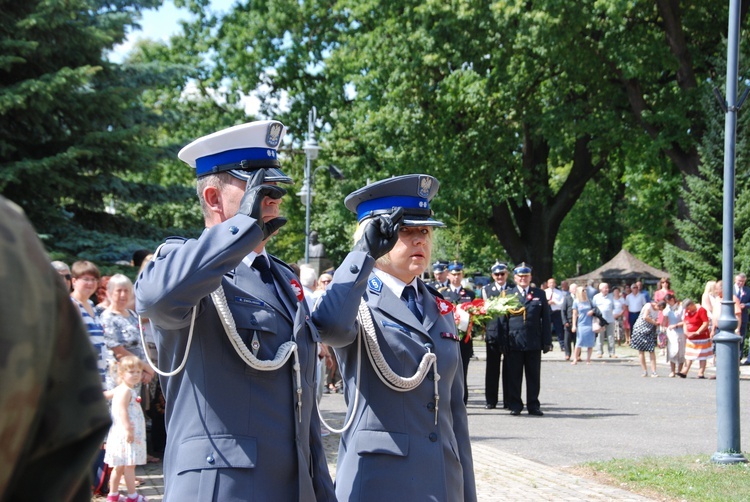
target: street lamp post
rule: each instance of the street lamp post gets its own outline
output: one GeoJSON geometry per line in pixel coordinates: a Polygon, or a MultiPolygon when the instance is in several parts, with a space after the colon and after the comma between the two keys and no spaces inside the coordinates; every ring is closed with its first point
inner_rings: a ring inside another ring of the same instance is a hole
{"type": "Polygon", "coordinates": [[[302,190],[298,194],[301,198],[302,196],[306,211],[305,228],[305,264],[309,264],[310,219],[312,197],[313,195],[311,177],[313,161],[317,159],[320,148],[315,137],[316,108],[313,106],[308,115],[308,136],[303,148],[306,155],[306,160],[304,172],[304,178],[302,190]]]}
{"type": "Polygon", "coordinates": [[[748,462],[741,453],[740,438],[739,382],[739,345],[741,338],[734,332],[738,324],[734,312],[733,282],[735,167],[736,124],[738,108],[737,99],[738,56],[740,19],[740,0],[730,0],[728,35],[726,91],[726,102],[719,100],[725,115],[724,185],[723,196],[723,255],[722,276],[723,296],[718,324],[719,332],[714,338],[716,350],[717,383],[716,388],[717,410],[717,450],[710,459],[716,463],[726,464],[748,462]]]}

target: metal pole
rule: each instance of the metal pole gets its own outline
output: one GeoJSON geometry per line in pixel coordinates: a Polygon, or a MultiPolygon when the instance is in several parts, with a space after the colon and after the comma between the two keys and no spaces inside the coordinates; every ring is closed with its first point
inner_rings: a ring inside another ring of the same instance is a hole
{"type": "Polygon", "coordinates": [[[304,176],[303,189],[306,189],[305,203],[306,209],[305,232],[305,264],[309,264],[310,224],[311,200],[312,191],[311,187],[310,178],[311,165],[312,161],[309,154],[307,154],[306,159],[304,176]]]}
{"type": "Polygon", "coordinates": [[[717,410],[717,450],[710,459],[716,463],[726,464],[748,462],[741,453],[740,438],[739,383],[739,343],[742,338],[734,333],[738,324],[734,313],[733,276],[735,169],[735,146],[736,142],[738,58],[740,13],[740,0],[730,0],[728,35],[726,93],[723,213],[723,259],[722,276],[723,296],[718,324],[719,332],[714,338],[716,350],[717,383],[716,388],[717,410]]]}

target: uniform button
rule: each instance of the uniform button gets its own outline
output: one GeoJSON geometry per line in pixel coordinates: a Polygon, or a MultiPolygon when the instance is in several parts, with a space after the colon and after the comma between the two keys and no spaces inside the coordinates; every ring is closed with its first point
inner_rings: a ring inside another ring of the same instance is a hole
{"type": "Polygon", "coordinates": [[[214,464],[215,462],[214,456],[210,455],[206,458],[206,461],[210,464],[214,464]]]}
{"type": "Polygon", "coordinates": [[[435,403],[433,402],[429,402],[427,406],[427,409],[430,411],[434,411],[435,407],[435,403]]]}
{"type": "Polygon", "coordinates": [[[258,323],[257,319],[253,316],[251,316],[250,321],[251,324],[253,325],[257,325],[258,323]]]}
{"type": "Polygon", "coordinates": [[[429,440],[432,442],[436,442],[437,440],[437,434],[435,433],[430,433],[429,436],[429,440]]]}
{"type": "Polygon", "coordinates": [[[350,269],[349,269],[352,274],[355,274],[359,272],[359,270],[358,266],[353,264],[353,265],[350,266],[350,269]]]}
{"type": "Polygon", "coordinates": [[[424,345],[426,349],[431,351],[433,348],[434,347],[433,344],[428,342],[429,343],[425,343],[425,345],[424,345]]]}
{"type": "Polygon", "coordinates": [[[238,233],[239,230],[238,227],[234,226],[231,226],[229,229],[229,230],[233,235],[238,233]]]}

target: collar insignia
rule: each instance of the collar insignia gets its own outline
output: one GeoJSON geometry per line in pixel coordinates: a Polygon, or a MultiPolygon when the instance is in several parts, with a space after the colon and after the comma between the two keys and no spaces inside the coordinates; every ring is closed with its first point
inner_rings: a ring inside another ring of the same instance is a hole
{"type": "Polygon", "coordinates": [[[369,288],[369,290],[372,291],[376,293],[380,293],[382,290],[383,284],[381,280],[376,276],[371,277],[368,282],[369,288]]]}

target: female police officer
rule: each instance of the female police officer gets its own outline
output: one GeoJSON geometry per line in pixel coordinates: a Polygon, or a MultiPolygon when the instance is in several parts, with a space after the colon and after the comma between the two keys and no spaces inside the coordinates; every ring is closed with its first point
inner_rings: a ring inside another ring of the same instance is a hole
{"type": "Polygon", "coordinates": [[[419,279],[430,262],[433,227],[444,225],[432,219],[429,203],[438,190],[438,180],[428,175],[407,175],[379,181],[354,192],[346,198],[345,206],[357,214],[359,224],[353,250],[337,271],[332,284],[312,316],[324,341],[334,347],[341,364],[341,373],[345,383],[349,426],[343,433],[339,450],[335,494],[339,500],[434,500],[447,501],[476,500],[476,495],[466,410],[463,401],[463,376],[459,346],[451,305],[419,279]]]}

